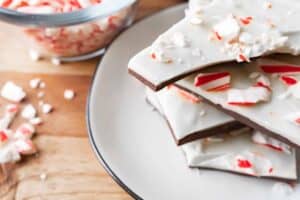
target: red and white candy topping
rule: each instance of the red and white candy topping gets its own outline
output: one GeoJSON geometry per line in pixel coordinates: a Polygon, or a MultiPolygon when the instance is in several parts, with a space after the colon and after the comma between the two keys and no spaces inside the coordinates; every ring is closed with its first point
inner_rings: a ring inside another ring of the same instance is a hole
{"type": "Polygon", "coordinates": [[[4,131],[0,131],[0,147],[7,142],[8,142],[9,138],[7,133],[4,131]]]}
{"type": "Polygon", "coordinates": [[[262,65],[259,67],[263,70],[262,71],[268,74],[280,74],[291,75],[300,74],[300,66],[288,65],[284,64],[280,64],[276,65],[277,64],[273,64],[271,65],[262,65]]]}
{"type": "Polygon", "coordinates": [[[17,129],[14,135],[14,138],[17,139],[28,139],[32,138],[33,134],[34,136],[35,130],[34,126],[28,123],[23,123],[25,124],[20,125],[17,129]]]}
{"type": "Polygon", "coordinates": [[[201,102],[201,99],[197,96],[193,94],[178,87],[174,85],[170,85],[166,88],[171,89],[177,90],[176,91],[180,96],[188,101],[190,101],[190,102],[195,104],[201,102]]]}
{"type": "Polygon", "coordinates": [[[253,135],[252,136],[252,141],[255,143],[263,145],[274,150],[284,152],[290,154],[291,152],[291,147],[282,142],[279,141],[273,138],[272,138],[260,133],[260,132],[255,131],[253,135]]]}
{"type": "Polygon", "coordinates": [[[214,92],[219,91],[223,91],[228,89],[229,87],[230,89],[230,83],[231,77],[229,73],[227,72],[218,72],[214,73],[199,74],[195,77],[194,84],[195,86],[205,90],[208,91],[214,92]]]}
{"type": "Polygon", "coordinates": [[[269,101],[271,94],[270,90],[268,88],[264,87],[257,86],[253,86],[246,89],[230,89],[228,92],[227,100],[228,104],[232,105],[243,106],[251,106],[256,104],[260,102],[264,102],[269,101]]]}
{"type": "MultiPolygon", "coordinates": [[[[46,27],[41,28],[37,27],[24,28],[24,32],[29,39],[35,41],[34,45],[40,47],[30,52],[32,59],[36,61],[45,55],[46,56],[72,56],[87,53],[96,50],[105,46],[115,37],[122,27],[123,23],[127,20],[132,8],[127,8],[113,14],[113,15],[87,23],[70,26],[50,28],[46,27]]],[[[12,9],[25,13],[38,14],[48,14],[65,13],[80,10],[101,3],[103,0],[0,0],[0,7],[12,9]]]]}
{"type": "Polygon", "coordinates": [[[287,75],[283,75],[279,77],[281,78],[280,79],[285,85],[289,86],[294,85],[298,83],[298,81],[295,77],[287,75]]]}
{"type": "Polygon", "coordinates": [[[24,139],[26,140],[17,140],[14,144],[18,152],[23,155],[29,155],[33,154],[37,152],[37,150],[33,142],[29,139],[24,139]]]}
{"type": "Polygon", "coordinates": [[[3,86],[1,90],[1,96],[6,99],[15,102],[20,102],[26,97],[26,93],[25,92],[22,88],[18,86],[14,83],[10,81],[7,81],[3,86]]]}

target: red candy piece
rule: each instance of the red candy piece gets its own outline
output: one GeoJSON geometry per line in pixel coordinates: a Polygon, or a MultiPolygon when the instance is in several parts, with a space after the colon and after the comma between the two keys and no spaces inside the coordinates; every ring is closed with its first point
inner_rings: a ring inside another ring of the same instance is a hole
{"type": "Polygon", "coordinates": [[[214,31],[214,34],[217,40],[222,40],[222,36],[220,36],[220,34],[216,31],[214,31]]]}
{"type": "Polygon", "coordinates": [[[3,142],[7,141],[8,139],[8,137],[4,131],[0,131],[0,141],[3,142]]]}
{"type": "Polygon", "coordinates": [[[296,84],[297,84],[298,80],[294,77],[290,76],[281,76],[280,79],[283,83],[289,86],[296,84]]]}
{"type": "Polygon", "coordinates": [[[251,162],[247,160],[238,159],[237,162],[238,162],[238,166],[241,168],[251,168],[252,166],[251,162]]]}
{"type": "Polygon", "coordinates": [[[180,96],[189,101],[196,104],[197,103],[201,102],[201,99],[193,94],[186,91],[178,87],[173,85],[170,85],[166,88],[171,89],[176,89],[177,92],[180,96]]]}
{"type": "Polygon", "coordinates": [[[240,21],[243,23],[241,24],[248,25],[251,23],[251,22],[253,18],[254,17],[249,16],[248,17],[242,18],[240,18],[240,21]]]}
{"type": "Polygon", "coordinates": [[[266,73],[270,73],[270,74],[274,73],[278,73],[280,74],[285,73],[289,74],[296,73],[300,73],[300,66],[284,65],[262,65],[260,66],[262,70],[266,73]]]}
{"type": "Polygon", "coordinates": [[[229,102],[228,104],[236,106],[252,106],[256,104],[252,102],[251,102],[229,102]]]}
{"type": "Polygon", "coordinates": [[[266,144],[264,145],[274,150],[282,152],[284,150],[280,147],[269,144],[266,144]]]}
{"type": "Polygon", "coordinates": [[[207,91],[223,91],[229,88],[230,88],[230,80],[231,78],[229,73],[227,72],[219,72],[215,73],[199,74],[195,79],[194,84],[196,87],[200,87],[207,91]]]}

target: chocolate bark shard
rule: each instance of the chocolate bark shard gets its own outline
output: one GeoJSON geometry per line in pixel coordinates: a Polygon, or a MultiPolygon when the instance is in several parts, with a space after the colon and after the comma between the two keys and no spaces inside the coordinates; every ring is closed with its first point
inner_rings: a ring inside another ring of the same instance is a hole
{"type": "Polygon", "coordinates": [[[244,125],[238,122],[231,117],[219,111],[213,107],[203,102],[196,96],[181,89],[174,86],[170,86],[158,92],[154,92],[150,89],[146,89],[147,99],[166,119],[176,142],[179,145],[199,139],[211,136],[218,134],[226,133],[230,131],[242,128],[244,125]]]}
{"type": "Polygon", "coordinates": [[[300,40],[300,35],[296,25],[290,19],[297,16],[297,8],[300,9],[300,4],[292,0],[285,1],[279,0],[272,1],[272,9],[265,9],[262,0],[247,1],[215,0],[209,4],[196,9],[191,8],[186,17],[160,36],[152,45],[139,53],[130,60],[129,65],[129,72],[148,86],[154,90],[158,90],[169,84],[203,68],[216,64],[232,61],[249,61],[249,59],[277,52],[295,54],[299,54],[300,40]],[[197,24],[191,23],[196,16],[204,22],[197,24]]]}
{"type": "Polygon", "coordinates": [[[289,154],[267,145],[263,145],[254,143],[252,138],[253,136],[249,130],[245,130],[238,134],[225,134],[214,139],[205,139],[199,140],[186,144],[181,147],[186,157],[187,162],[190,167],[218,170],[241,174],[250,176],[279,179],[284,180],[297,180],[297,165],[295,149],[291,148],[289,154]]]}
{"type": "MultiPolygon", "coordinates": [[[[193,83],[195,75],[192,75],[176,83],[179,86],[195,93],[202,97],[207,102],[226,113],[230,115],[242,123],[271,136],[291,145],[298,147],[300,146],[300,135],[299,133],[300,127],[293,123],[288,118],[292,113],[296,113],[300,105],[300,101],[293,96],[282,98],[280,97],[288,90],[288,86],[282,83],[279,76],[274,76],[271,74],[264,73],[260,66],[259,61],[247,64],[228,64],[218,65],[202,71],[202,73],[208,73],[222,71],[226,71],[230,73],[232,79],[231,88],[244,89],[251,87],[255,81],[251,78],[251,74],[256,73],[261,74],[269,78],[271,83],[270,89],[272,91],[270,100],[266,102],[260,102],[256,104],[248,106],[244,106],[236,104],[230,104],[228,101],[228,94],[230,90],[219,92],[209,92],[204,90],[199,87],[195,87],[193,83]]],[[[300,76],[296,74],[295,77],[300,79],[300,76]]]]}

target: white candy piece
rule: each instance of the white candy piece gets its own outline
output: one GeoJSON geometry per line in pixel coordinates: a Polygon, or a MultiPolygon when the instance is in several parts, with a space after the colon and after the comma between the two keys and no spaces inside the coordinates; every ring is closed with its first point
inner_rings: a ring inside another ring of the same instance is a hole
{"type": "Polygon", "coordinates": [[[240,32],[240,26],[236,19],[231,15],[230,15],[222,21],[217,24],[213,27],[213,29],[220,37],[225,39],[228,40],[232,40],[238,37],[238,36],[240,32]]]}
{"type": "Polygon", "coordinates": [[[24,123],[19,126],[14,134],[14,138],[17,139],[31,139],[35,132],[35,129],[33,125],[29,123],[24,123]]]}
{"type": "Polygon", "coordinates": [[[40,83],[41,83],[41,79],[39,78],[35,78],[31,80],[30,80],[29,84],[32,89],[34,89],[38,88],[40,83]]]}
{"type": "Polygon", "coordinates": [[[263,87],[250,87],[246,89],[231,89],[228,91],[227,102],[232,105],[242,105],[255,104],[259,102],[266,102],[270,100],[270,98],[271,94],[269,90],[263,87]]]}
{"type": "Polygon", "coordinates": [[[18,152],[22,155],[31,155],[37,152],[37,150],[35,146],[32,141],[28,139],[29,140],[18,140],[14,142],[15,147],[18,152]]]}
{"type": "Polygon", "coordinates": [[[9,81],[5,83],[1,90],[1,96],[6,99],[15,102],[21,102],[26,96],[26,94],[23,89],[15,84],[11,81],[9,81]]]}
{"type": "Polygon", "coordinates": [[[45,181],[47,178],[47,174],[46,173],[42,173],[41,175],[40,173],[40,179],[41,181],[45,181]]]}
{"type": "Polygon", "coordinates": [[[15,147],[14,143],[8,143],[8,144],[1,148],[0,155],[0,163],[9,163],[18,161],[22,158],[21,157],[19,153],[15,147]]]}
{"type": "Polygon", "coordinates": [[[52,58],[51,60],[52,64],[56,65],[57,66],[61,65],[61,60],[58,58],[52,58]]]}
{"type": "Polygon", "coordinates": [[[173,42],[175,46],[180,47],[184,47],[188,46],[188,43],[186,38],[181,32],[177,32],[173,34],[172,41],[173,42]]]}
{"type": "Polygon", "coordinates": [[[8,104],[5,109],[5,111],[4,115],[0,120],[0,130],[4,130],[8,128],[15,117],[18,111],[18,106],[14,104],[8,104]]]}
{"type": "Polygon", "coordinates": [[[30,123],[34,125],[39,125],[43,123],[41,122],[43,122],[41,118],[37,117],[35,118],[33,118],[29,120],[30,123]]]}
{"type": "Polygon", "coordinates": [[[39,88],[44,89],[46,86],[45,82],[41,82],[39,86],[39,88]]]}
{"type": "Polygon", "coordinates": [[[21,113],[21,115],[24,119],[28,119],[28,120],[33,118],[35,117],[37,112],[33,105],[31,104],[27,104],[29,105],[26,105],[23,109],[21,113]]]}
{"type": "Polygon", "coordinates": [[[70,89],[66,89],[64,92],[64,97],[66,100],[70,100],[74,99],[75,95],[75,92],[74,91],[70,89]]]}
{"type": "Polygon", "coordinates": [[[32,61],[39,61],[42,57],[40,53],[34,50],[29,50],[29,55],[32,61]]]}
{"type": "Polygon", "coordinates": [[[50,113],[53,109],[52,105],[48,104],[44,104],[40,107],[42,107],[42,111],[45,115],[46,114],[50,113]]]}

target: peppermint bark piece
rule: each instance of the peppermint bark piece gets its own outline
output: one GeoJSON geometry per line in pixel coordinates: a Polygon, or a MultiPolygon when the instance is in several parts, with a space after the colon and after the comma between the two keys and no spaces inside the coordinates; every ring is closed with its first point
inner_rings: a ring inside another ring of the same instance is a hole
{"type": "Polygon", "coordinates": [[[184,144],[188,142],[214,135],[219,134],[226,133],[233,130],[239,129],[245,126],[240,123],[236,121],[231,117],[219,111],[213,107],[203,102],[200,98],[193,94],[186,91],[175,86],[168,86],[168,87],[158,92],[154,92],[150,89],[146,89],[147,99],[165,118],[171,130],[173,137],[178,145],[184,144]]]}
{"type": "Polygon", "coordinates": [[[300,9],[300,4],[293,0],[284,1],[280,0],[272,0],[272,8],[268,9],[264,8],[264,2],[260,0],[246,1],[218,0],[214,0],[204,6],[192,6],[188,12],[186,17],[156,39],[151,46],[143,50],[133,57],[128,64],[130,73],[138,79],[154,90],[158,90],[169,84],[203,68],[216,64],[232,61],[245,62],[249,62],[251,58],[257,57],[277,52],[284,53],[299,54],[300,41],[300,37],[295,25],[291,17],[297,15],[296,8],[300,9]]]}
{"type": "Polygon", "coordinates": [[[200,85],[197,86],[197,74],[192,75],[176,83],[177,85],[197,94],[203,98],[207,102],[231,116],[242,123],[263,133],[268,134],[273,137],[293,146],[300,147],[300,125],[299,127],[300,119],[299,109],[300,107],[300,85],[298,81],[300,77],[298,72],[300,68],[299,66],[270,62],[270,64],[262,63],[258,61],[246,64],[224,64],[211,67],[202,71],[201,74],[210,74],[214,72],[218,72],[225,71],[231,75],[231,88],[226,90],[216,92],[214,91],[208,91],[200,85]],[[294,84],[289,85],[284,81],[282,81],[282,77],[288,75],[293,77],[294,84]]]}
{"type": "Polygon", "coordinates": [[[250,176],[286,180],[297,180],[297,165],[295,149],[274,139],[257,132],[253,133],[246,129],[245,129],[238,134],[234,133],[221,135],[217,137],[198,140],[184,145],[181,147],[186,157],[188,165],[192,168],[198,168],[218,170],[250,176]]]}

